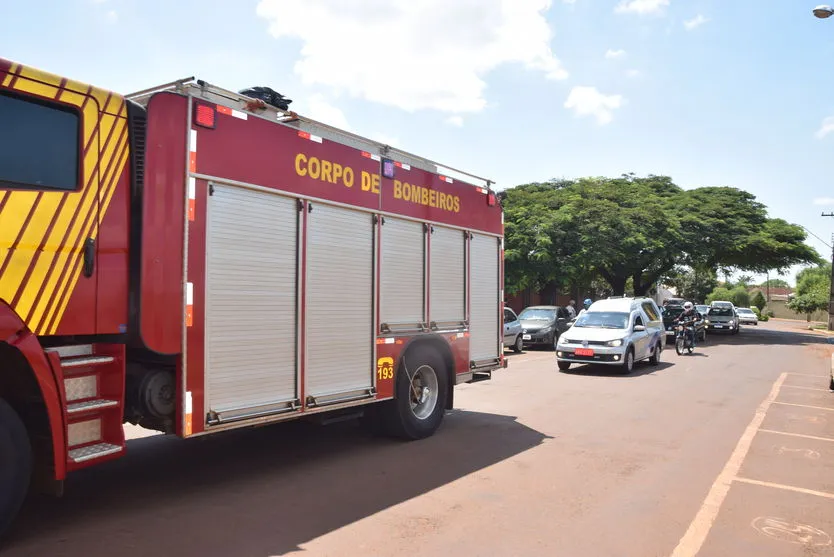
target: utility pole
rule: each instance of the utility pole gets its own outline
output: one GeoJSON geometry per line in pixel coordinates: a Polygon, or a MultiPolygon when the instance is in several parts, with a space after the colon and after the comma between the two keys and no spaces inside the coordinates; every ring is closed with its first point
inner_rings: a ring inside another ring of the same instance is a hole
{"type": "MultiPolygon", "coordinates": [[[[828,330],[834,331],[834,235],[832,235],[832,260],[831,281],[829,297],[828,318],[828,330]]],[[[824,213],[820,214],[824,217],[834,217],[834,213],[824,213]]]]}

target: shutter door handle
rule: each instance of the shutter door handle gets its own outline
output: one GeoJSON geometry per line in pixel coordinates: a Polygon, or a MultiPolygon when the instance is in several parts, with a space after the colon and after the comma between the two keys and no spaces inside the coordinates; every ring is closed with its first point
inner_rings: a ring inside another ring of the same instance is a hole
{"type": "Polygon", "coordinates": [[[95,256],[95,239],[89,238],[85,241],[84,248],[84,261],[83,270],[84,276],[88,278],[92,276],[94,270],[95,256]]]}

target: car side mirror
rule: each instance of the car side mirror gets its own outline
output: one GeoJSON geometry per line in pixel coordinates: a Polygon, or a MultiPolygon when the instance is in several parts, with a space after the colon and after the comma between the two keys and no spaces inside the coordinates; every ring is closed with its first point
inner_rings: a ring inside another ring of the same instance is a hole
{"type": "Polygon", "coordinates": [[[646,327],[643,325],[635,325],[633,329],[634,332],[641,332],[646,331],[646,327]]]}

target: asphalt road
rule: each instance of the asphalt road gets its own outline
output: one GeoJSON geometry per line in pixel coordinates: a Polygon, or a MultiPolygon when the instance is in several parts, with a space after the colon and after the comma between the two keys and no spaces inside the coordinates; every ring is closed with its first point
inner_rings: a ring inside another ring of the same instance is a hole
{"type": "Polygon", "coordinates": [[[155,436],[131,440],[127,458],[74,475],[62,500],[31,499],[3,553],[9,556],[211,556],[264,557],[281,555],[398,556],[731,556],[834,555],[834,400],[826,378],[832,348],[824,336],[802,332],[796,324],[770,323],[744,328],[739,336],[712,336],[694,355],[680,357],[667,349],[658,367],[640,364],[630,376],[580,366],[564,374],[555,369],[553,352],[533,351],[511,356],[510,368],[495,373],[494,380],[458,388],[455,409],[435,436],[422,442],[404,443],[370,437],[351,423],[323,427],[301,424],[279,425],[186,441],[155,436]]]}

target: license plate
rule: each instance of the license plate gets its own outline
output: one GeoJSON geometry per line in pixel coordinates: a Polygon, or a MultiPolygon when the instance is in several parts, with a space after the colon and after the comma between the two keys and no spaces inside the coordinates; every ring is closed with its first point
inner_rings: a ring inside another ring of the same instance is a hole
{"type": "Polygon", "coordinates": [[[674,329],[671,327],[667,327],[668,332],[669,331],[671,331],[674,329]]]}
{"type": "Polygon", "coordinates": [[[585,348],[577,348],[575,352],[577,356],[592,356],[594,355],[594,351],[593,349],[585,348]]]}
{"type": "Polygon", "coordinates": [[[723,325],[714,325],[715,328],[722,328],[725,326],[723,325]]]}
{"type": "Polygon", "coordinates": [[[531,340],[531,335],[527,334],[523,335],[523,340],[531,340]]]}

